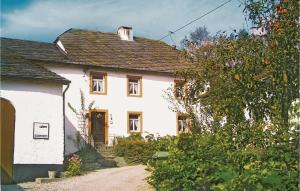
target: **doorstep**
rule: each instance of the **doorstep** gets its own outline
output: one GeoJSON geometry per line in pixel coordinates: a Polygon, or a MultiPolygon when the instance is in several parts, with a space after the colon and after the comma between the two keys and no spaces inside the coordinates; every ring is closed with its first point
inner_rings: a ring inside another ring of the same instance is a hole
{"type": "Polygon", "coordinates": [[[39,184],[45,183],[56,182],[62,180],[62,178],[36,178],[35,181],[37,183],[41,183],[39,184]]]}

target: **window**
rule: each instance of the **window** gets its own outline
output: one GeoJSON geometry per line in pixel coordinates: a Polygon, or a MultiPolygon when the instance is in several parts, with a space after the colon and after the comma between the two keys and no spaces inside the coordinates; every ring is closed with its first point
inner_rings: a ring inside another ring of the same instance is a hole
{"type": "Polygon", "coordinates": [[[142,77],[140,76],[127,76],[127,94],[128,96],[137,97],[141,97],[142,95],[142,77]]]}
{"type": "Polygon", "coordinates": [[[188,126],[188,122],[189,120],[187,115],[183,114],[177,114],[177,134],[183,133],[187,133],[191,131],[189,129],[188,126]]]}
{"type": "Polygon", "coordinates": [[[142,112],[128,112],[128,133],[142,133],[142,112]]]}
{"type": "Polygon", "coordinates": [[[177,98],[181,97],[184,91],[185,82],[182,80],[174,80],[174,94],[176,98],[177,98]]]}
{"type": "Polygon", "coordinates": [[[96,94],[103,94],[103,95],[107,94],[107,74],[105,73],[95,72],[91,72],[90,75],[90,92],[96,94]]]}

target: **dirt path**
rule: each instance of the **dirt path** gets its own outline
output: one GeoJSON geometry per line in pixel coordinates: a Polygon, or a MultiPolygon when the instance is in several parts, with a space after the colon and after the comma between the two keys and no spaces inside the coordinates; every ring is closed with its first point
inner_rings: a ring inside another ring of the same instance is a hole
{"type": "MultiPolygon", "coordinates": [[[[58,182],[49,183],[45,184],[37,184],[32,182],[28,183],[24,183],[16,185],[15,189],[20,190],[24,190],[37,191],[41,190],[52,191],[120,191],[153,191],[150,185],[149,186],[145,179],[149,174],[145,169],[145,166],[140,165],[136,166],[130,166],[118,168],[114,168],[98,170],[83,176],[74,177],[65,179],[58,182]]],[[[3,190],[15,190],[8,187],[3,190]]]]}

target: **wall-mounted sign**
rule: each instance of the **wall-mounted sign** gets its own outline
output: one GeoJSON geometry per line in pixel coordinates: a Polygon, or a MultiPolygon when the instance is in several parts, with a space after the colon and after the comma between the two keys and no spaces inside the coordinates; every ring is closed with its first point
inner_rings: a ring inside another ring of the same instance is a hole
{"type": "Polygon", "coordinates": [[[49,139],[49,123],[44,123],[34,122],[33,125],[33,138],[36,139],[49,139]]]}

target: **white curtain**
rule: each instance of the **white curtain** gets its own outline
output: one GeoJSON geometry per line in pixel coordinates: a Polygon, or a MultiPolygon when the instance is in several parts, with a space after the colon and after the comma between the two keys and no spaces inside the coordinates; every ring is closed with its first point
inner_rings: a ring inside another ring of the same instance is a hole
{"type": "Polygon", "coordinates": [[[99,92],[103,92],[104,88],[103,85],[104,87],[103,80],[95,79],[93,81],[93,91],[99,92]]]}
{"type": "Polygon", "coordinates": [[[134,130],[137,131],[138,127],[138,120],[134,120],[134,130]]]}

